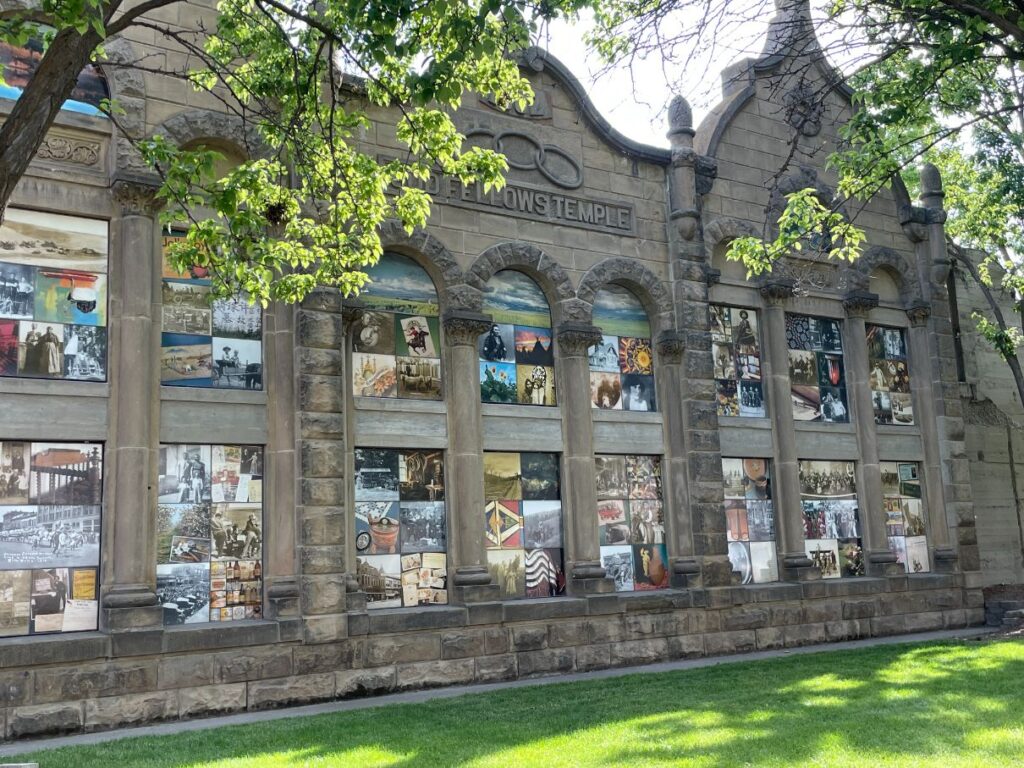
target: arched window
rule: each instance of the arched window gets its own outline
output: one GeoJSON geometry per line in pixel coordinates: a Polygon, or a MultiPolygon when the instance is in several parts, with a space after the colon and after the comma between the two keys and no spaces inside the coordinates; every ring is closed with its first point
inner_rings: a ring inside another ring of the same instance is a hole
{"type": "Polygon", "coordinates": [[[494,275],[488,283],[482,310],[491,315],[494,323],[490,331],[480,335],[479,346],[481,401],[487,403],[513,403],[544,406],[556,406],[551,318],[547,301],[539,286],[525,274],[512,270],[503,270],[494,275]]]}
{"type": "Polygon", "coordinates": [[[441,339],[439,325],[439,302],[435,286],[427,272],[409,257],[387,251],[377,264],[367,271],[371,281],[358,297],[367,308],[356,322],[353,338],[352,381],[354,395],[364,397],[402,398],[426,400],[441,400],[441,339]]]}
{"type": "MultiPolygon", "coordinates": [[[[37,38],[32,38],[22,46],[14,46],[8,43],[0,43],[0,67],[3,77],[0,83],[0,98],[17,100],[30,81],[41,61],[45,50],[45,44],[37,38]]],[[[92,115],[103,116],[99,108],[102,101],[109,98],[109,92],[105,78],[99,70],[90,64],[83,69],[70,96],[62,105],[62,109],[92,115]]]]}
{"type": "Polygon", "coordinates": [[[593,323],[602,330],[602,342],[590,348],[591,390],[592,407],[602,409],[641,411],[656,411],[653,356],[651,345],[651,330],[647,313],[638,298],[625,287],[610,285],[597,292],[593,309],[593,323]]]}

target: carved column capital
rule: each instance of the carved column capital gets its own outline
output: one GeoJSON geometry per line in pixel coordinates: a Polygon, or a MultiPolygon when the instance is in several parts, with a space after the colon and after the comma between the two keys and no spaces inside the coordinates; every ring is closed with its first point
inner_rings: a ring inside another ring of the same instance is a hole
{"type": "Polygon", "coordinates": [[[444,313],[442,320],[446,338],[450,344],[458,346],[476,346],[480,335],[488,331],[493,326],[493,319],[488,315],[471,311],[455,310],[444,313]]]}
{"type": "Polygon", "coordinates": [[[151,216],[163,207],[164,203],[155,196],[160,186],[155,180],[138,178],[121,178],[115,180],[112,186],[113,196],[120,209],[121,216],[151,216]]]}
{"type": "Polygon", "coordinates": [[[796,281],[792,278],[772,277],[762,281],[759,290],[761,295],[769,306],[775,306],[782,305],[795,294],[796,281]]]}
{"type": "Polygon", "coordinates": [[[685,347],[684,337],[678,332],[674,330],[668,330],[662,332],[658,337],[656,342],[659,361],[665,364],[676,364],[681,362],[685,347]]]}
{"type": "Polygon", "coordinates": [[[564,323],[556,330],[556,338],[561,353],[566,356],[584,356],[588,354],[589,348],[601,342],[602,336],[601,330],[592,325],[581,323],[564,323]]]}
{"type": "Polygon", "coordinates": [[[846,312],[849,317],[866,317],[869,312],[877,307],[879,303],[879,295],[865,290],[855,289],[845,294],[843,298],[843,305],[846,312]]]}
{"type": "Polygon", "coordinates": [[[931,312],[930,306],[926,302],[920,301],[915,301],[908,306],[905,311],[912,326],[915,327],[921,327],[926,325],[930,316],[931,312]]]}

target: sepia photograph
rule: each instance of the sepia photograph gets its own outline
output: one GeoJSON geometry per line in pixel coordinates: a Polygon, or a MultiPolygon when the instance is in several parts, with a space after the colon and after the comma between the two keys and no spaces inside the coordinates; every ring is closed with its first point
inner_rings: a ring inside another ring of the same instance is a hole
{"type": "Polygon", "coordinates": [[[390,355],[395,354],[396,323],[394,315],[390,313],[365,310],[360,313],[354,325],[353,338],[353,350],[360,353],[390,355]]]}
{"type": "Polygon", "coordinates": [[[29,502],[38,504],[97,505],[101,504],[103,459],[102,445],[83,443],[37,443],[31,443],[31,459],[29,483],[29,502]]]}
{"type": "Polygon", "coordinates": [[[441,362],[439,359],[404,357],[399,356],[396,360],[396,372],[398,387],[398,398],[429,400],[442,400],[441,362]]]}
{"type": "Polygon", "coordinates": [[[517,402],[521,404],[540,406],[556,406],[554,368],[540,365],[522,365],[516,364],[516,380],[517,402]]]}
{"type": "Polygon", "coordinates": [[[209,307],[198,308],[184,304],[172,304],[163,304],[162,311],[162,329],[163,332],[211,336],[211,312],[209,307]]]}
{"type": "Polygon", "coordinates": [[[836,540],[815,539],[807,539],[805,543],[805,553],[815,566],[819,568],[823,579],[841,578],[841,570],[838,544],[836,540]]]}
{"type": "Polygon", "coordinates": [[[591,399],[592,407],[609,410],[623,410],[621,375],[617,373],[595,372],[590,372],[591,399]]]}
{"type": "Polygon", "coordinates": [[[713,375],[715,379],[719,379],[732,380],[737,378],[736,371],[734,350],[731,344],[712,342],[712,351],[713,375]]]}
{"type": "Polygon", "coordinates": [[[513,598],[524,597],[526,592],[525,551],[521,549],[504,550],[491,549],[487,550],[487,568],[494,583],[498,585],[500,596],[504,598],[513,598]]]}
{"type": "Polygon", "coordinates": [[[20,636],[29,634],[29,628],[31,608],[31,577],[32,571],[27,568],[17,570],[0,570],[0,637],[20,636]]]}
{"type": "Polygon", "coordinates": [[[626,473],[626,461],[624,456],[605,455],[595,457],[595,470],[598,499],[624,499],[628,497],[628,485],[626,473]]]}
{"type": "Polygon", "coordinates": [[[393,555],[381,555],[361,556],[357,558],[357,579],[361,589],[367,596],[368,607],[379,608],[402,607],[401,563],[399,554],[393,555]]]}
{"type": "Polygon", "coordinates": [[[262,507],[258,504],[215,504],[212,510],[210,527],[212,543],[211,557],[215,559],[260,559],[262,555],[262,507]]]}
{"type": "Polygon", "coordinates": [[[399,497],[404,501],[428,501],[435,502],[444,500],[444,457],[442,451],[431,451],[400,451],[398,455],[399,497]]]}
{"type": "Polygon", "coordinates": [[[64,326],[56,323],[42,323],[23,321],[19,323],[19,350],[18,373],[24,376],[31,376],[51,378],[62,378],[64,370],[63,350],[64,346],[64,326]]]}
{"type": "Polygon", "coordinates": [[[520,453],[489,452],[484,453],[483,459],[484,467],[485,499],[523,499],[521,457],[520,453]]]}

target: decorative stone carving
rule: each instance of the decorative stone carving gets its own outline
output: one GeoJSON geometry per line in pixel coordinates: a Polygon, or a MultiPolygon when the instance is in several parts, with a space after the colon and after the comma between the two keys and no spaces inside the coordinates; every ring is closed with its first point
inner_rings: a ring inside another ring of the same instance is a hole
{"type": "Polygon", "coordinates": [[[101,145],[97,142],[88,141],[56,136],[48,136],[40,147],[37,153],[37,158],[85,166],[95,166],[99,160],[101,145]]]}
{"type": "Polygon", "coordinates": [[[676,133],[686,133],[693,134],[693,116],[692,109],[688,101],[682,95],[676,95],[670,103],[668,112],[669,124],[670,127],[669,136],[676,133]]]}
{"type": "Polygon", "coordinates": [[[493,323],[490,316],[480,313],[453,310],[445,313],[442,317],[442,322],[446,338],[450,344],[461,346],[476,346],[480,335],[490,329],[493,323]]]}
{"type": "Polygon", "coordinates": [[[556,337],[559,348],[563,355],[570,356],[583,356],[588,354],[589,348],[601,342],[602,338],[601,331],[593,325],[576,323],[565,323],[556,330],[556,337]]]}
{"type": "Polygon", "coordinates": [[[378,231],[384,250],[410,251],[420,254],[437,267],[445,283],[437,288],[442,292],[464,282],[464,276],[456,260],[440,240],[424,230],[418,228],[410,235],[398,220],[390,219],[382,224],[378,231]]]}
{"type": "Polygon", "coordinates": [[[668,330],[662,332],[657,339],[657,352],[661,363],[668,364],[677,364],[681,362],[685,347],[685,341],[683,336],[675,330],[668,330]]]}
{"type": "Polygon", "coordinates": [[[582,300],[592,305],[599,290],[612,283],[621,283],[637,292],[642,301],[646,299],[653,303],[657,314],[673,313],[673,304],[670,289],[653,273],[636,260],[622,257],[613,257],[601,261],[591,267],[581,279],[575,295],[582,300]]]}
{"type": "Polygon", "coordinates": [[[773,267],[773,274],[780,278],[793,280],[795,293],[800,294],[805,294],[810,291],[841,290],[847,287],[844,280],[839,275],[835,264],[823,263],[791,257],[786,257],[776,262],[773,267]]]}
{"type": "Polygon", "coordinates": [[[554,292],[556,301],[575,298],[576,294],[569,276],[562,266],[534,245],[519,241],[512,241],[498,244],[487,249],[478,257],[466,275],[466,282],[481,291],[485,291],[487,283],[494,274],[503,269],[520,267],[527,268],[523,271],[536,273],[530,277],[540,277],[541,288],[550,287],[554,292]]]}
{"type": "Polygon", "coordinates": [[[853,317],[866,317],[869,312],[877,307],[879,302],[879,297],[877,294],[862,290],[854,290],[847,293],[843,298],[843,305],[848,316],[853,317]]]}
{"type": "Polygon", "coordinates": [[[482,138],[487,140],[490,149],[505,155],[510,169],[528,172],[535,172],[548,182],[563,189],[572,190],[580,188],[583,184],[583,170],[581,164],[565,150],[555,145],[541,142],[531,135],[518,131],[503,131],[499,133],[481,128],[466,132],[466,139],[470,141],[482,138]]]}
{"type": "Polygon", "coordinates": [[[157,199],[156,195],[159,185],[155,180],[137,179],[119,179],[114,182],[112,186],[114,197],[120,208],[122,216],[151,216],[163,206],[163,202],[157,199]]]}
{"type": "Polygon", "coordinates": [[[759,291],[761,295],[769,305],[777,305],[782,304],[795,295],[795,281],[790,278],[775,277],[773,276],[763,281],[759,288],[759,291]]]}
{"type": "Polygon", "coordinates": [[[786,121],[804,136],[811,137],[818,135],[821,130],[824,107],[822,100],[824,91],[817,91],[801,83],[787,92],[784,97],[786,121]]]}
{"type": "Polygon", "coordinates": [[[908,306],[905,310],[912,327],[921,327],[927,324],[931,311],[930,307],[925,301],[915,301],[908,306]]]}
{"type": "Polygon", "coordinates": [[[505,108],[499,107],[492,97],[480,97],[479,101],[483,105],[493,110],[510,116],[534,120],[543,120],[553,118],[550,95],[546,90],[535,89],[533,103],[521,109],[517,104],[512,104],[505,108]]]}

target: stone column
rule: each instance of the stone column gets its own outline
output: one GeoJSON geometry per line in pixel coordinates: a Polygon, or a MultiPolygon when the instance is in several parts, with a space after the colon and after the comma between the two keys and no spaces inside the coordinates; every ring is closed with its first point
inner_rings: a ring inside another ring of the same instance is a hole
{"type": "Polygon", "coordinates": [[[159,324],[153,318],[154,294],[160,274],[155,270],[157,240],[155,186],[153,181],[122,178],[114,182],[113,193],[119,211],[116,259],[110,272],[111,294],[109,326],[110,420],[106,455],[109,492],[102,534],[113,542],[104,549],[110,559],[103,563],[103,610],[105,626],[112,631],[161,626],[162,612],[156,601],[155,502],[155,459],[158,442],[159,396],[159,324]]]}
{"type": "Polygon", "coordinates": [[[685,587],[700,574],[700,566],[694,554],[693,529],[687,490],[688,454],[683,403],[685,396],[686,382],[682,367],[684,348],[682,336],[677,331],[669,330],[658,335],[656,369],[660,410],[663,415],[663,431],[665,443],[665,454],[663,468],[664,508],[673,574],[673,586],[685,587]]]}
{"type": "Polygon", "coordinates": [[[491,329],[492,321],[488,315],[466,310],[450,310],[442,316],[446,341],[450,351],[446,377],[446,397],[449,439],[447,492],[449,519],[449,565],[450,593],[454,603],[469,603],[496,600],[500,597],[499,587],[494,583],[487,568],[484,529],[484,506],[483,426],[480,394],[478,344],[479,335],[491,329]]]}
{"type": "Polygon", "coordinates": [[[299,504],[295,512],[301,531],[299,542],[300,605],[305,643],[332,642],[347,635],[347,587],[352,578],[346,573],[345,522],[351,511],[346,508],[345,423],[346,362],[344,358],[344,331],[341,295],[337,289],[317,288],[304,300],[296,315],[296,349],[298,425],[296,466],[299,477],[299,504]]]}
{"type": "Polygon", "coordinates": [[[295,470],[296,466],[295,307],[276,301],[264,316],[264,384],[267,394],[268,438],[265,467],[268,491],[265,581],[268,607],[268,617],[277,619],[297,616],[299,611],[299,592],[296,571],[296,515],[295,470]]]}
{"type": "Polygon", "coordinates": [[[932,386],[941,386],[933,370],[930,353],[929,308],[927,304],[920,302],[911,305],[906,311],[911,324],[908,336],[908,364],[911,380],[912,400],[915,410],[915,422],[919,427],[924,454],[922,487],[928,522],[927,532],[936,570],[951,570],[955,569],[956,553],[950,542],[950,531],[947,519],[943,489],[942,464],[935,404],[931,390],[932,386]]]}
{"type": "Polygon", "coordinates": [[[783,574],[785,579],[806,579],[817,573],[805,552],[800,496],[796,435],[792,413],[790,382],[788,371],[789,356],[785,320],[786,301],[794,295],[794,280],[782,278],[774,278],[763,282],[760,292],[765,301],[764,322],[764,341],[767,354],[769,406],[773,428],[774,464],[773,500],[776,512],[777,543],[782,555],[783,574]]]}
{"type": "Polygon", "coordinates": [[[593,430],[589,378],[589,348],[602,340],[600,330],[592,325],[579,323],[563,323],[556,331],[559,400],[562,416],[564,454],[563,459],[563,523],[566,529],[567,557],[571,591],[576,594],[613,591],[614,583],[605,577],[605,571],[600,562],[596,490],[596,475],[593,447],[593,430]]]}
{"type": "Polygon", "coordinates": [[[858,494],[863,542],[866,558],[866,575],[896,575],[904,571],[888,547],[882,505],[882,488],[877,435],[868,376],[869,368],[866,339],[866,317],[878,304],[878,295],[860,290],[848,292],[844,297],[843,304],[847,314],[845,356],[847,386],[856,427],[861,478],[858,494]]]}

